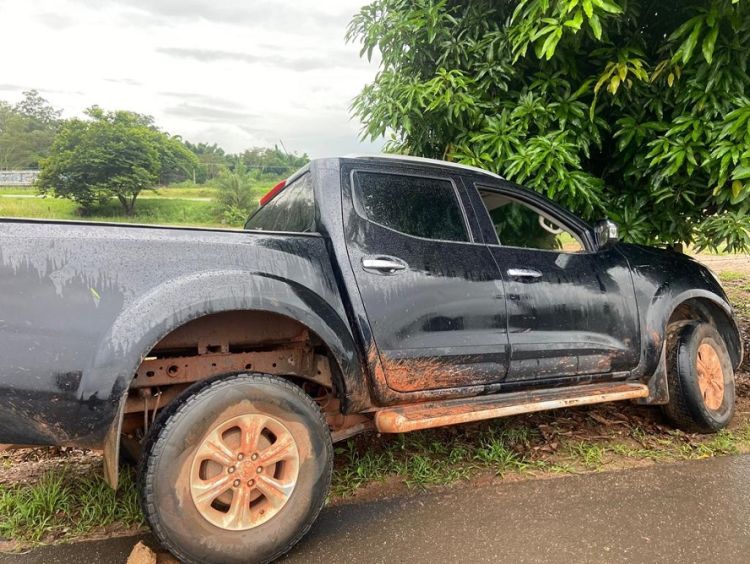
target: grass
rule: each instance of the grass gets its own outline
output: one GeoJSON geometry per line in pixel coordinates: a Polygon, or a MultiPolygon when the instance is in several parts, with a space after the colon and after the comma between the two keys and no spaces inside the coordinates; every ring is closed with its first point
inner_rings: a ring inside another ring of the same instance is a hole
{"type": "MultiPolygon", "coordinates": [[[[601,429],[595,429],[597,434],[589,438],[566,437],[570,433],[562,428],[551,444],[540,431],[546,424],[529,425],[519,417],[458,427],[424,431],[401,435],[359,436],[337,445],[330,500],[345,498],[377,483],[390,482],[420,489],[449,484],[487,474],[513,478],[588,472],[649,463],[699,459],[716,456],[750,452],[750,420],[733,430],[724,430],[714,435],[690,435],[674,429],[658,433],[634,426],[623,433],[618,431],[603,437],[601,429]]],[[[143,524],[132,471],[123,470],[121,485],[116,494],[100,478],[100,468],[90,468],[82,476],[65,471],[45,474],[36,484],[17,487],[0,486],[0,536],[27,545],[70,539],[115,528],[132,528],[143,524]]]]}
{"type": "Polygon", "coordinates": [[[719,278],[722,282],[731,282],[744,281],[747,279],[747,275],[739,272],[731,271],[723,271],[718,274],[719,278]]]}
{"type": "Polygon", "coordinates": [[[0,186],[0,194],[36,194],[36,190],[34,187],[26,186],[0,186]]]}
{"type": "MultiPolygon", "coordinates": [[[[135,213],[131,216],[125,215],[119,203],[114,199],[84,217],[76,203],[70,200],[48,197],[44,198],[14,197],[36,195],[35,188],[0,187],[0,217],[80,220],[208,227],[240,227],[240,225],[227,225],[222,219],[222,214],[213,200],[217,193],[217,187],[210,185],[197,185],[190,183],[181,184],[144,191],[136,202],[135,213]],[[195,201],[196,197],[205,201],[195,201]]],[[[273,181],[259,181],[252,186],[253,197],[258,200],[274,185],[273,181]]]]}
{"type": "Polygon", "coordinates": [[[47,473],[35,484],[14,488],[0,487],[0,537],[30,543],[76,537],[114,525],[130,527],[142,525],[143,521],[139,506],[132,472],[125,471],[122,475],[122,485],[118,492],[111,490],[97,474],[72,477],[63,471],[55,473],[47,473]]]}
{"type": "Polygon", "coordinates": [[[0,216],[49,219],[62,219],[157,224],[205,226],[223,226],[217,216],[215,205],[211,202],[170,199],[143,199],[137,202],[135,213],[130,216],[126,215],[116,201],[112,201],[96,210],[94,214],[83,216],[74,202],[67,200],[48,198],[0,198],[0,216]]]}
{"type": "Polygon", "coordinates": [[[412,487],[425,487],[450,483],[488,472],[498,475],[554,474],[593,471],[628,465],[628,461],[673,461],[695,459],[750,451],[750,421],[736,431],[724,430],[715,435],[703,436],[689,435],[675,430],[665,435],[655,435],[637,427],[624,436],[613,435],[607,438],[561,440],[554,448],[549,449],[537,428],[514,424],[514,418],[504,421],[492,421],[476,425],[375,438],[361,437],[350,440],[336,448],[337,464],[333,477],[332,498],[349,496],[368,485],[393,479],[412,487]]]}

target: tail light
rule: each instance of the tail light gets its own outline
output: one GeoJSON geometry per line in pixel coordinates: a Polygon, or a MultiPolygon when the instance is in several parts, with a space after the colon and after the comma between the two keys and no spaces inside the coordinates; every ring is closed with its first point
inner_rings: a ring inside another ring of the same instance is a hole
{"type": "Polygon", "coordinates": [[[282,180],[259,200],[260,206],[263,206],[276,196],[286,185],[287,180],[282,180]]]}

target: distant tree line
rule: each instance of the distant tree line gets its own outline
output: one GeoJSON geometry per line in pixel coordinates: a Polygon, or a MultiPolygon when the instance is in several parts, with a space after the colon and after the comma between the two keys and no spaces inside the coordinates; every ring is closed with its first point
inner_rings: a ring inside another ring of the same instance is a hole
{"type": "Polygon", "coordinates": [[[226,153],[223,149],[216,144],[199,143],[194,144],[186,140],[185,145],[198,157],[199,163],[194,181],[198,183],[204,183],[219,177],[225,169],[234,172],[239,164],[243,165],[249,174],[256,178],[285,176],[310,162],[307,154],[299,155],[292,153],[288,153],[277,145],[272,148],[264,147],[254,147],[237,154],[226,153]]]}
{"type": "Polygon", "coordinates": [[[19,103],[12,105],[4,101],[0,101],[0,169],[34,169],[39,168],[41,160],[48,155],[57,131],[62,123],[61,116],[61,111],[54,108],[43,98],[35,90],[24,92],[24,97],[19,103]]]}
{"type": "MultiPolygon", "coordinates": [[[[216,180],[220,188],[240,182],[249,194],[249,182],[260,179],[274,179],[286,176],[310,161],[307,155],[291,154],[280,148],[253,147],[237,154],[229,154],[216,144],[192,143],[160,130],[150,116],[124,111],[106,111],[96,106],[89,108],[83,118],[62,119],[62,112],[56,109],[35,90],[24,92],[22,101],[14,105],[0,101],[0,169],[42,169],[37,185],[41,193],[71,199],[77,202],[85,212],[114,197],[118,199],[127,215],[133,213],[137,197],[143,190],[184,181],[202,184],[216,180]]],[[[244,200],[232,203],[230,213],[236,215],[247,207],[244,200]]]]}

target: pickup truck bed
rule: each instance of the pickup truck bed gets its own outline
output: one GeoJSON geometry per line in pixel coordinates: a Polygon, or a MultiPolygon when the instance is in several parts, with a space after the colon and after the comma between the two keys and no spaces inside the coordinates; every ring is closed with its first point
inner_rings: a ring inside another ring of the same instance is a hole
{"type": "Polygon", "coordinates": [[[3,443],[77,445],[100,448],[118,410],[118,406],[144,356],[165,335],[189,321],[215,312],[239,310],[262,310],[284,315],[312,326],[325,335],[338,362],[353,371],[353,341],[324,238],[317,234],[271,234],[227,230],[174,228],[76,222],[20,221],[0,221],[0,341],[2,345],[0,391],[0,438],[3,443]]]}

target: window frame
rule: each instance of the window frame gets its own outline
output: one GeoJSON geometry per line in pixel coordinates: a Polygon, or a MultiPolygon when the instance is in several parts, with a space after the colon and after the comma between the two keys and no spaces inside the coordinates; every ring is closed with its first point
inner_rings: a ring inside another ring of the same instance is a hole
{"type": "Polygon", "coordinates": [[[494,235],[494,242],[485,242],[488,246],[539,252],[575,255],[595,254],[597,250],[590,236],[590,228],[581,220],[577,218],[575,222],[568,217],[570,213],[543,199],[532,194],[527,194],[523,188],[512,186],[505,187],[492,185],[479,180],[472,182],[477,200],[482,209],[485,219],[494,235]],[[503,244],[500,240],[494,227],[491,215],[481,196],[481,189],[499,194],[528,207],[540,215],[553,221],[570,232],[582,246],[582,250],[574,252],[566,251],[562,249],[542,249],[531,247],[521,247],[503,244]]]}
{"type": "Polygon", "coordinates": [[[318,223],[317,199],[315,195],[315,190],[312,175],[308,168],[289,178],[283,188],[264,206],[260,206],[249,216],[242,228],[247,231],[253,231],[265,233],[287,233],[304,235],[319,234],[318,223]],[[312,216],[309,231],[290,231],[270,230],[254,227],[248,227],[251,220],[257,215],[267,206],[278,200],[288,189],[293,187],[298,182],[303,180],[307,176],[309,179],[310,185],[310,189],[313,199],[312,216]]]}
{"type": "Polygon", "coordinates": [[[452,177],[410,172],[374,170],[366,167],[353,167],[349,173],[349,180],[351,188],[352,207],[359,218],[394,233],[417,240],[443,243],[466,244],[476,244],[473,231],[456,182],[452,177]],[[460,212],[466,236],[466,240],[437,239],[424,237],[403,232],[371,219],[363,208],[358,194],[359,190],[356,178],[356,173],[376,174],[383,175],[408,177],[448,182],[451,186],[453,196],[460,212]]]}

